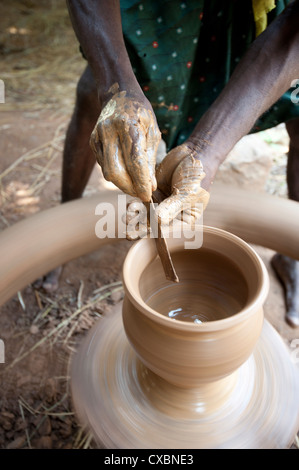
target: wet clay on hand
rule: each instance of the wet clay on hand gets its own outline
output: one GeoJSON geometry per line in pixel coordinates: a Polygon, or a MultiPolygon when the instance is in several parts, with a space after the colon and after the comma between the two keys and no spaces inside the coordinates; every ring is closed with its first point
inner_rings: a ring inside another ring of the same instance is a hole
{"type": "MultiPolygon", "coordinates": [[[[183,144],[170,151],[158,167],[156,173],[158,188],[164,195],[164,199],[157,209],[157,214],[162,224],[167,224],[172,220],[180,213],[184,210],[184,220],[190,216],[192,220],[200,217],[207,206],[209,199],[209,193],[201,187],[201,181],[206,177],[202,163],[194,154],[186,144],[183,144]]],[[[157,197],[161,196],[161,192],[157,197]]]]}
{"type": "MultiPolygon", "coordinates": [[[[201,182],[205,178],[205,174],[202,163],[194,154],[186,144],[182,144],[169,152],[157,168],[156,173],[158,188],[153,195],[153,200],[158,206],[156,209],[156,217],[163,227],[174,227],[179,221],[173,219],[177,218],[190,225],[200,218],[209,203],[210,193],[201,187],[201,182]]],[[[131,224],[131,228],[138,223],[138,233],[142,238],[147,232],[148,228],[145,222],[144,213],[141,202],[135,199],[128,204],[126,218],[127,224],[131,224]]],[[[134,230],[128,230],[127,237],[130,241],[138,238],[134,230]]]]}
{"type": "MultiPolygon", "coordinates": [[[[90,144],[102,169],[105,179],[112,182],[120,189],[127,194],[138,197],[143,201],[148,202],[157,186],[155,174],[156,153],[161,137],[155,116],[148,102],[144,99],[143,101],[129,95],[126,91],[116,91],[104,107],[101,113],[91,136],[90,144]]],[[[115,92],[115,87],[110,91],[115,92]]]]}

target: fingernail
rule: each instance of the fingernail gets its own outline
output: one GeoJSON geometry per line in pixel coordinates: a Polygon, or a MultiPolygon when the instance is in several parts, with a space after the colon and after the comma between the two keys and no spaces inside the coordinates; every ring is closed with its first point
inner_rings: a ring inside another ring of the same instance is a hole
{"type": "Polygon", "coordinates": [[[152,180],[152,191],[155,191],[157,188],[157,181],[155,177],[153,177],[152,180]]]}
{"type": "Polygon", "coordinates": [[[141,200],[143,202],[150,202],[152,194],[152,191],[150,190],[146,191],[145,191],[139,194],[138,196],[141,200]]]}

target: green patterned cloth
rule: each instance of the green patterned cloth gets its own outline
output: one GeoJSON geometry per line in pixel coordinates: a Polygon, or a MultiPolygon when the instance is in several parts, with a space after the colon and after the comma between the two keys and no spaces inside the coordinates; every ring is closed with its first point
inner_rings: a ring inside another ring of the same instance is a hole
{"type": "MultiPolygon", "coordinates": [[[[200,118],[219,94],[229,79],[236,65],[256,36],[251,0],[164,0],[154,1],[120,0],[124,38],[134,72],[145,94],[153,106],[163,138],[169,150],[185,141],[200,118]]],[[[299,107],[290,101],[291,89],[257,121],[251,133],[273,127],[280,123],[299,116],[299,107]]],[[[285,7],[288,2],[283,0],[277,0],[275,9],[268,14],[268,22],[272,21],[285,7]]]]}

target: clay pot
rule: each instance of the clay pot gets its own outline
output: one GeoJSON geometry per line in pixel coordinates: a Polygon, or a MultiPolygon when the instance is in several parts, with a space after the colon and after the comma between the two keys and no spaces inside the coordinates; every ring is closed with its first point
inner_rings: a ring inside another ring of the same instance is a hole
{"type": "Polygon", "coordinates": [[[186,237],[177,238],[173,237],[168,238],[167,242],[180,283],[173,283],[166,280],[160,260],[157,256],[155,241],[150,238],[140,240],[133,245],[128,253],[123,266],[123,280],[125,292],[123,307],[123,322],[126,335],[138,357],[147,368],[171,384],[186,388],[192,388],[225,380],[247,360],[253,351],[263,326],[263,305],[269,290],[268,274],[264,265],[257,253],[243,240],[232,234],[220,229],[204,226],[202,247],[195,249],[185,249],[186,237]]]}

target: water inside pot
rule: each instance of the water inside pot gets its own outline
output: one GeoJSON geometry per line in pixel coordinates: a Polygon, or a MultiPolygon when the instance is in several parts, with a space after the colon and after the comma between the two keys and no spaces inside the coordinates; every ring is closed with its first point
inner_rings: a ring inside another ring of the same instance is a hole
{"type": "Polygon", "coordinates": [[[161,314],[176,320],[198,323],[223,319],[235,314],[244,308],[248,299],[248,287],[245,279],[241,271],[236,264],[223,254],[217,253],[208,249],[202,248],[198,250],[182,250],[172,254],[172,259],[180,280],[177,284],[166,280],[160,259],[158,257],[149,264],[141,276],[139,285],[141,296],[147,305],[161,314]]]}

